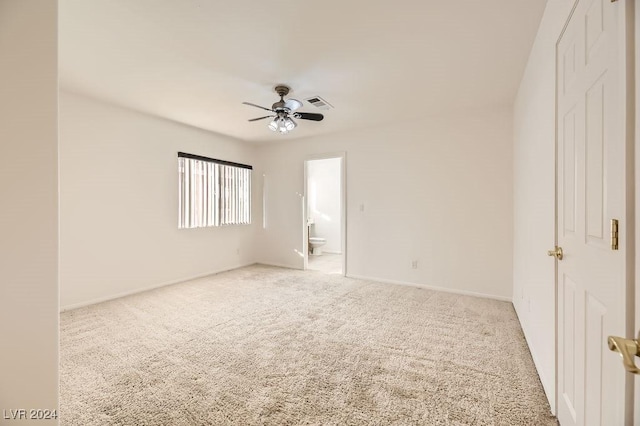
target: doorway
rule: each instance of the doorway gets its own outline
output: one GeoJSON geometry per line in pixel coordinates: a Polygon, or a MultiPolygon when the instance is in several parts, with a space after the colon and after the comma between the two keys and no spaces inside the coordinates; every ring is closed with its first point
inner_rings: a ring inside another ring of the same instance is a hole
{"type": "Polygon", "coordinates": [[[305,191],[303,215],[304,257],[304,269],[318,271],[330,274],[346,275],[346,243],[345,232],[346,228],[345,199],[345,155],[343,153],[318,156],[306,160],[304,166],[304,185],[305,191]]]}

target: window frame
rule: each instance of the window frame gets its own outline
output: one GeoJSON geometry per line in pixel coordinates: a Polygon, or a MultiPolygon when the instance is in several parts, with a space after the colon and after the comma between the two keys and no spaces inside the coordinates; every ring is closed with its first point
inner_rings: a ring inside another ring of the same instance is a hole
{"type": "Polygon", "coordinates": [[[211,158],[182,152],[178,152],[178,229],[187,229],[236,225],[250,225],[252,217],[252,173],[253,167],[249,165],[211,158]]]}

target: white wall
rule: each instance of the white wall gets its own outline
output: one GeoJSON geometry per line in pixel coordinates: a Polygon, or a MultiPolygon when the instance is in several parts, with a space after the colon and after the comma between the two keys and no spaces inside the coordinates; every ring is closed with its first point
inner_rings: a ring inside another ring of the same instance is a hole
{"type": "Polygon", "coordinates": [[[326,244],[321,249],[326,252],[341,254],[341,234],[341,158],[331,158],[330,159],[312,160],[307,163],[307,178],[308,216],[314,222],[311,228],[311,236],[326,238],[326,244]]]}
{"type": "MultiPolygon", "coordinates": [[[[0,0],[0,413],[14,409],[56,409],[58,402],[58,187],[57,132],[57,2],[34,0],[0,0]]],[[[15,424],[55,424],[55,421],[16,420],[15,424]]]]}
{"type": "Polygon", "coordinates": [[[554,260],[546,255],[546,251],[554,247],[555,234],[555,44],[574,4],[572,0],[549,0],[523,76],[514,108],[514,273],[514,304],[528,342],[542,382],[553,410],[555,406],[555,279],[554,260]]]}
{"type": "Polygon", "coordinates": [[[451,116],[426,118],[420,121],[261,146],[259,152],[267,180],[266,199],[267,227],[261,231],[261,261],[302,269],[303,227],[302,223],[303,163],[312,155],[346,151],[347,201],[347,275],[433,286],[455,291],[467,292],[512,299],[512,216],[513,202],[512,179],[512,108],[487,109],[480,112],[465,111],[451,116]],[[418,269],[411,269],[412,260],[418,260],[418,269]]]}
{"type": "MultiPolygon", "coordinates": [[[[246,143],[165,120],[100,103],[90,99],[63,92],[60,98],[60,251],[61,307],[68,308],[251,263],[255,260],[254,243],[256,225],[181,230],[177,229],[177,152],[181,151],[246,164],[255,164],[254,148],[246,143]]],[[[254,224],[260,221],[260,185],[254,185],[254,224]]]]}

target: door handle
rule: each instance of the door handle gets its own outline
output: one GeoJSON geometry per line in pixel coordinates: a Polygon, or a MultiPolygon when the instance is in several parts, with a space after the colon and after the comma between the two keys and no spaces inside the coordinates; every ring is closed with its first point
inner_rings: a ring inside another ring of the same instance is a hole
{"type": "Polygon", "coordinates": [[[556,246],[555,249],[551,250],[548,251],[547,254],[549,256],[557,258],[557,260],[562,260],[563,258],[563,251],[561,247],[556,246]]]}
{"type": "Polygon", "coordinates": [[[617,352],[621,355],[624,367],[629,372],[635,374],[640,374],[640,370],[635,363],[635,356],[640,356],[640,347],[637,339],[630,339],[614,336],[608,336],[608,346],[611,351],[617,352]]]}

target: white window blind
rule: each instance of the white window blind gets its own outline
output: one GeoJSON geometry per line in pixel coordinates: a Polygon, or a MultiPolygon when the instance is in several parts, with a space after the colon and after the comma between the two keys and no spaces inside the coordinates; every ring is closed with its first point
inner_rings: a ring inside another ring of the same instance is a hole
{"type": "Polygon", "coordinates": [[[251,166],[183,153],[178,153],[179,205],[179,228],[191,228],[243,224],[251,224],[251,166]]]}

